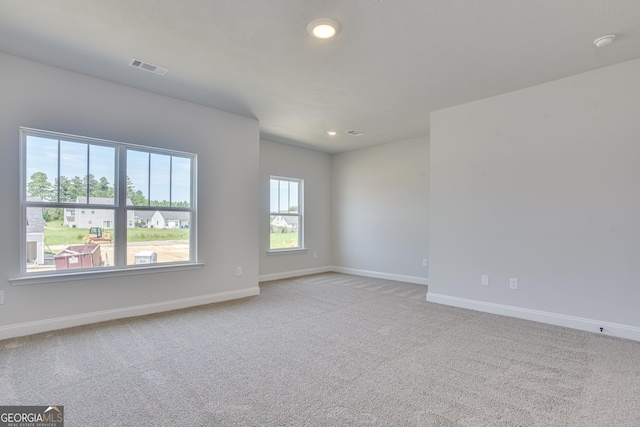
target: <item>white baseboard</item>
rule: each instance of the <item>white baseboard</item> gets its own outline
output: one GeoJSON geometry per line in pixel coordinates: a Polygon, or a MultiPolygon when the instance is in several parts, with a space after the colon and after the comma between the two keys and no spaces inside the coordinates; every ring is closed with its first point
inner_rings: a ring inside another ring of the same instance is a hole
{"type": "Polygon", "coordinates": [[[640,341],[640,328],[632,326],[554,313],[517,307],[462,298],[428,292],[427,295],[427,301],[435,303],[469,309],[478,311],[507,316],[565,327],[623,338],[638,341],[640,341]],[[603,331],[599,330],[603,327],[603,331]]]}
{"type": "Polygon", "coordinates": [[[54,318],[5,326],[0,326],[0,340],[83,325],[111,320],[151,314],[196,306],[259,295],[261,290],[257,286],[255,287],[200,296],[192,297],[122,308],[54,318]]]}
{"type": "Polygon", "coordinates": [[[259,282],[263,282],[267,281],[287,279],[289,278],[322,273],[333,271],[329,265],[324,267],[320,267],[300,270],[296,270],[284,272],[269,274],[259,275],[259,282]]]}
{"type": "Polygon", "coordinates": [[[330,270],[336,272],[346,274],[351,274],[361,276],[377,278],[424,285],[428,285],[428,278],[424,277],[403,275],[373,271],[349,268],[342,267],[336,266],[332,266],[330,270]]]}
{"type": "Polygon", "coordinates": [[[271,274],[259,275],[259,281],[262,282],[274,280],[279,280],[319,273],[334,272],[369,277],[406,282],[424,285],[428,285],[428,279],[423,277],[411,276],[388,273],[373,271],[333,266],[322,267],[300,270],[295,270],[271,274]]]}

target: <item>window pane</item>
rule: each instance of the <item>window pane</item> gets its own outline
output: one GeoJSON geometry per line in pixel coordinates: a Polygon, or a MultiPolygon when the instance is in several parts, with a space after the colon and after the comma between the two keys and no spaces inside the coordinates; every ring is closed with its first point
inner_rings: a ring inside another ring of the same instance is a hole
{"type": "Polygon", "coordinates": [[[271,179],[270,182],[270,212],[278,212],[278,195],[279,181],[275,179],[271,179]]]}
{"type": "Polygon", "coordinates": [[[191,216],[190,212],[158,211],[131,211],[129,215],[133,216],[135,226],[127,229],[127,265],[179,262],[190,261],[190,224],[191,216]]]}
{"type": "Polygon", "coordinates": [[[172,170],[171,185],[172,191],[171,198],[172,206],[179,207],[191,207],[191,160],[187,158],[177,157],[172,157],[172,170]]]}
{"type": "Polygon", "coordinates": [[[65,141],[60,141],[60,177],[63,197],[67,198],[69,202],[87,203],[87,144],[76,143],[65,141]]]}
{"type": "Polygon", "coordinates": [[[127,150],[127,205],[140,206],[148,206],[149,172],[149,153],[131,150],[127,150]]]}
{"type": "Polygon", "coordinates": [[[94,268],[112,265],[113,256],[114,216],[115,212],[111,209],[96,209],[92,215],[91,210],[85,209],[85,213],[81,214],[79,209],[38,208],[28,207],[26,211],[26,250],[27,272],[54,270],[66,270],[94,268]],[[66,216],[64,223],[59,219],[62,215],[66,216]]]}
{"type": "Polygon", "coordinates": [[[278,208],[279,206],[278,212],[288,212],[289,202],[289,181],[280,180],[279,189],[279,203],[278,208]]]}
{"type": "Polygon", "coordinates": [[[151,206],[169,206],[170,198],[170,187],[171,183],[170,164],[170,156],[154,154],[151,154],[150,163],[150,193],[149,198],[151,206]]]}
{"type": "Polygon", "coordinates": [[[31,136],[27,136],[26,141],[26,196],[40,197],[36,200],[49,201],[55,201],[57,197],[57,192],[54,185],[58,175],[58,142],[57,140],[31,136]]]}
{"type": "Polygon", "coordinates": [[[298,210],[299,203],[298,202],[298,195],[299,183],[294,181],[291,181],[289,187],[289,202],[288,211],[291,212],[297,212],[298,210]]]}
{"type": "Polygon", "coordinates": [[[269,218],[271,219],[270,228],[270,249],[300,248],[298,227],[299,219],[297,215],[273,215],[269,218]]]}
{"type": "Polygon", "coordinates": [[[115,169],[115,148],[96,145],[91,145],[89,155],[89,171],[91,180],[90,193],[90,203],[107,204],[114,204],[114,195],[115,169]]]}

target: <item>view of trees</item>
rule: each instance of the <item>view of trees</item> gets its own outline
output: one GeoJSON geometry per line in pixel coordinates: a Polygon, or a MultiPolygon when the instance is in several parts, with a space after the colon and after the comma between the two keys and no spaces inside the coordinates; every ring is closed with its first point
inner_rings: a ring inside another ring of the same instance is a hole
{"type": "MultiPolygon", "coordinates": [[[[54,184],[50,183],[46,174],[42,172],[37,172],[31,175],[27,188],[28,192],[31,196],[40,196],[42,200],[49,201],[56,199],[58,186],[60,189],[60,202],[68,202],[75,203],[78,196],[86,196],[87,184],[87,177],[81,178],[77,176],[70,179],[64,176],[60,176],[60,183],[56,177],[54,184]]],[[[97,180],[90,173],[89,177],[89,190],[92,197],[114,197],[114,190],[105,176],[97,180]]]]}
{"type": "MultiPolygon", "coordinates": [[[[60,192],[60,202],[65,203],[75,203],[78,197],[86,197],[87,187],[88,185],[90,197],[114,198],[114,188],[105,176],[97,180],[94,175],[88,174],[88,184],[87,177],[81,178],[77,176],[70,179],[64,176],[55,179],[53,185],[49,180],[45,172],[37,172],[31,175],[30,180],[27,185],[27,191],[30,196],[38,196],[44,201],[56,201],[59,186],[60,192]]],[[[127,198],[136,206],[153,206],[166,207],[170,206],[179,207],[189,207],[189,201],[175,202],[171,203],[167,200],[158,201],[154,200],[149,201],[141,190],[136,190],[133,183],[129,177],[127,177],[127,198]]],[[[63,220],[63,210],[58,208],[44,209],[43,216],[45,221],[58,220],[63,220]]]]}

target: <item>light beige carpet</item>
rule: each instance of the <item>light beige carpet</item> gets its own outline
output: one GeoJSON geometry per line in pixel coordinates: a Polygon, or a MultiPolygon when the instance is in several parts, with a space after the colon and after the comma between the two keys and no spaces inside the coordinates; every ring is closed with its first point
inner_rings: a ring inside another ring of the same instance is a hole
{"type": "Polygon", "coordinates": [[[0,342],[0,405],[65,405],[66,426],[596,426],[640,426],[640,343],[590,333],[427,303],[425,286],[332,273],[264,283],[261,296],[167,313],[82,327],[0,342]]]}

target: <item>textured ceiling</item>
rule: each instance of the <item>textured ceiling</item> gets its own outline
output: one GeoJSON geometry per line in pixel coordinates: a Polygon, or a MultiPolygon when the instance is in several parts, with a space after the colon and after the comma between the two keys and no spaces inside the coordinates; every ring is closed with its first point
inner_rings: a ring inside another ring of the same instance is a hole
{"type": "Polygon", "coordinates": [[[5,52],[85,74],[259,119],[264,137],[333,153],[429,134],[429,112],[640,57],[640,0],[173,0],[5,0],[0,2],[0,50],[5,52]],[[319,17],[331,17],[342,23],[342,32],[332,41],[313,40],[305,30],[308,22],[319,17]],[[133,57],[170,69],[163,77],[127,66],[133,57]],[[591,42],[599,36],[610,33],[619,35],[612,46],[598,50],[591,42]],[[347,135],[349,129],[364,133],[363,137],[347,135]],[[325,133],[331,128],[339,133],[332,138],[325,133]]]}

